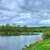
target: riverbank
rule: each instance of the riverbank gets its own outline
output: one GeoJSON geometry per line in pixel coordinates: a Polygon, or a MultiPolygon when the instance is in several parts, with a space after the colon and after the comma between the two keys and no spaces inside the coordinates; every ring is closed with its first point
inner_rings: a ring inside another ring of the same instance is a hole
{"type": "Polygon", "coordinates": [[[27,45],[26,48],[21,49],[24,50],[50,50],[50,40],[48,39],[44,39],[46,40],[39,41],[35,43],[29,45],[29,48],[27,45]]]}

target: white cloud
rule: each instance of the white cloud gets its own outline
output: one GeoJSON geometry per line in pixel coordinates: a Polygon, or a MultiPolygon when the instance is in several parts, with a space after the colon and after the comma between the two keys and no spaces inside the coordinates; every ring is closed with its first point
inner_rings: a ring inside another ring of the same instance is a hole
{"type": "Polygon", "coordinates": [[[20,18],[31,18],[31,14],[29,13],[21,13],[20,16],[20,18]]]}
{"type": "Polygon", "coordinates": [[[24,22],[23,21],[19,21],[16,23],[20,24],[24,22]]]}
{"type": "Polygon", "coordinates": [[[48,19],[40,21],[40,24],[47,25],[49,25],[50,23],[50,19],[48,19]]]}

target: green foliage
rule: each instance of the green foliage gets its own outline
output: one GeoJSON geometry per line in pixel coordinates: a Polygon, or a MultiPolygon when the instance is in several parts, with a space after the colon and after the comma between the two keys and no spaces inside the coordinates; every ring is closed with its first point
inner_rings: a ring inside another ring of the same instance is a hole
{"type": "Polygon", "coordinates": [[[37,32],[41,32],[44,33],[44,37],[49,36],[50,36],[50,27],[31,27],[23,26],[25,27],[20,27],[20,25],[16,26],[11,26],[7,24],[6,26],[0,26],[0,35],[8,36],[15,35],[15,36],[18,35],[34,35],[36,31],[37,32]]]}
{"type": "Polygon", "coordinates": [[[46,39],[42,41],[39,41],[30,45],[31,46],[21,49],[24,50],[50,50],[50,40],[46,39]]]}
{"type": "Polygon", "coordinates": [[[43,36],[44,36],[44,39],[50,39],[50,31],[46,31],[43,36]]]}

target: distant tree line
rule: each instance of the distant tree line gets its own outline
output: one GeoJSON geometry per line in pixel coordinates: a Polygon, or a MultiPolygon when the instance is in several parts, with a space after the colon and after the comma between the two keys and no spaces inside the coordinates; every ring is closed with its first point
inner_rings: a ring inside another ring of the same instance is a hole
{"type": "Polygon", "coordinates": [[[34,34],[35,32],[43,32],[46,35],[46,34],[49,34],[50,35],[50,27],[28,27],[26,25],[22,27],[19,24],[18,26],[11,26],[11,25],[9,25],[8,24],[4,26],[4,25],[0,26],[0,35],[8,35],[8,36],[15,35],[16,36],[16,35],[31,35],[34,34]],[[30,32],[31,32],[31,33],[30,32]],[[45,33],[46,33],[46,34],[45,33]]]}

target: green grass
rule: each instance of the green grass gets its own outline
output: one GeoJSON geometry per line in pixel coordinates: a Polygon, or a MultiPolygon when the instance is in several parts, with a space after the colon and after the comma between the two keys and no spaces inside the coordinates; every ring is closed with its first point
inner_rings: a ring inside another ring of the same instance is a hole
{"type": "Polygon", "coordinates": [[[24,50],[50,50],[50,40],[46,39],[46,40],[35,42],[37,43],[32,44],[28,47],[21,49],[24,50]]]}

